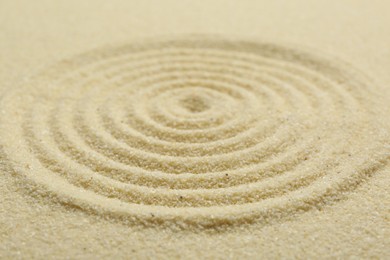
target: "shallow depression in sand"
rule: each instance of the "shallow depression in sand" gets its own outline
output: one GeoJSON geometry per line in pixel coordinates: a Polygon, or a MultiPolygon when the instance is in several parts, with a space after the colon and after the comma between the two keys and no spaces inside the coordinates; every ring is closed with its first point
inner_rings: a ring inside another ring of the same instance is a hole
{"type": "Polygon", "coordinates": [[[336,200],[343,194],[367,179],[388,161],[388,148],[385,144],[387,133],[378,116],[376,104],[379,96],[374,85],[360,72],[342,63],[313,52],[282,45],[202,37],[150,41],[93,51],[59,63],[31,80],[25,85],[4,95],[1,100],[1,145],[4,156],[22,180],[46,191],[47,196],[60,201],[66,206],[75,206],[91,213],[107,215],[132,223],[177,225],[181,226],[213,227],[278,220],[295,213],[317,208],[336,200]]]}

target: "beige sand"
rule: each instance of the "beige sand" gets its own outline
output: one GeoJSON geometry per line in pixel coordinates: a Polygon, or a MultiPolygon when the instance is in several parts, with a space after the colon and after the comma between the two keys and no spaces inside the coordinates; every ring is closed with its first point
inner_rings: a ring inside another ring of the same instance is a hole
{"type": "Polygon", "coordinates": [[[73,1],[32,3],[8,1],[1,3],[0,64],[1,93],[0,106],[0,184],[0,258],[224,258],[260,257],[319,258],[371,257],[384,259],[390,257],[390,198],[389,187],[390,131],[389,111],[390,92],[389,59],[390,23],[384,2],[363,1],[343,2],[312,1],[237,2],[175,1],[135,3],[117,2],[78,3],[73,1]]]}

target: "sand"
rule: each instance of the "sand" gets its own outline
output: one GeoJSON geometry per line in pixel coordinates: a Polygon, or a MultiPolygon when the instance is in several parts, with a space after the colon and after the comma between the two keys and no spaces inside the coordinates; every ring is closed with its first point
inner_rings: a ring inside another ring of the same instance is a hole
{"type": "Polygon", "coordinates": [[[386,14],[387,3],[371,1],[315,1],[234,2],[178,1],[132,3],[124,2],[49,2],[5,1],[1,4],[0,63],[0,173],[0,258],[225,258],[390,258],[390,177],[390,120],[389,59],[390,21],[386,14]]]}

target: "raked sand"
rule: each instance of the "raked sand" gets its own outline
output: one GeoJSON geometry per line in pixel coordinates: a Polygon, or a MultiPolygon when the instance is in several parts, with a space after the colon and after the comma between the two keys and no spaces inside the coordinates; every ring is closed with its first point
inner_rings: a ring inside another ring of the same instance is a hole
{"type": "Polygon", "coordinates": [[[390,21],[385,10],[390,8],[387,3],[368,1],[315,1],[233,2],[205,1],[95,2],[6,1],[0,4],[1,23],[0,42],[0,179],[0,258],[253,258],[390,258],[390,165],[390,75],[390,21]]]}

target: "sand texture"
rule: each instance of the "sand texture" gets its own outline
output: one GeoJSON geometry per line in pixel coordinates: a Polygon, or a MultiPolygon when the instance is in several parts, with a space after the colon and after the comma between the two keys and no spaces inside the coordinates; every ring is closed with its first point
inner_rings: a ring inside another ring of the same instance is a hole
{"type": "Polygon", "coordinates": [[[184,2],[176,1],[139,3],[135,2],[49,2],[5,1],[0,4],[1,25],[0,40],[0,168],[0,258],[42,259],[85,258],[222,258],[369,258],[386,259],[390,257],[390,119],[390,48],[390,20],[383,10],[389,7],[385,2],[349,1],[342,4],[335,1],[257,2],[184,2]],[[235,17],[235,26],[229,25],[235,17]]]}

